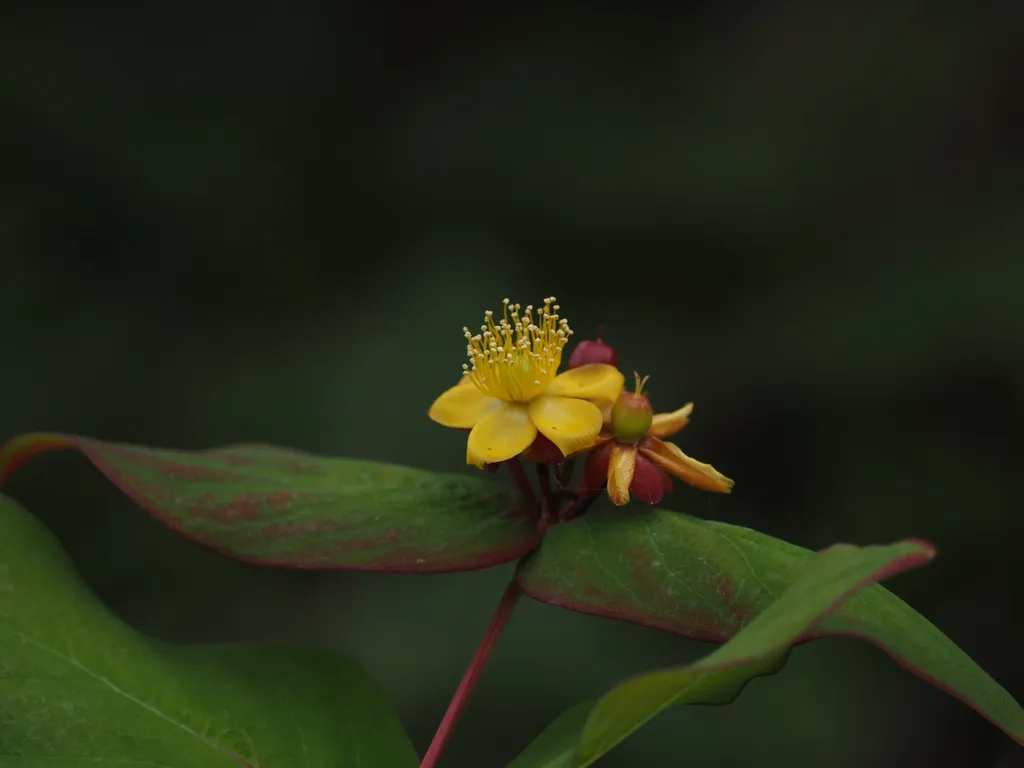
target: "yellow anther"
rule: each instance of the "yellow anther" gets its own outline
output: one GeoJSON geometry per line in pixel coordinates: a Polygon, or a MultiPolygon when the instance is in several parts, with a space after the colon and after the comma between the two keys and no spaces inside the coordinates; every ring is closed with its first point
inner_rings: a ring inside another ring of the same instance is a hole
{"type": "Polygon", "coordinates": [[[523,309],[521,305],[504,298],[502,317],[496,321],[492,311],[485,312],[480,334],[471,335],[467,328],[462,329],[468,341],[467,354],[470,364],[464,367],[473,382],[482,393],[505,401],[526,402],[543,393],[557,373],[563,349],[571,332],[566,320],[557,315],[557,306],[553,306],[554,297],[548,297],[540,308],[530,304],[523,309]],[[488,369],[490,379],[482,375],[484,366],[488,369]]]}

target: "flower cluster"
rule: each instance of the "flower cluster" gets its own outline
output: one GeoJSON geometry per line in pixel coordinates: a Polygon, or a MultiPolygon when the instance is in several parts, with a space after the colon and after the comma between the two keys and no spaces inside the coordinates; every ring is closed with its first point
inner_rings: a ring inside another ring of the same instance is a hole
{"type": "Polygon", "coordinates": [[[623,506],[632,497],[653,505],[672,489],[668,473],[700,489],[728,493],[734,483],[709,465],[688,457],[675,444],[663,441],[686,426],[693,409],[692,402],[671,413],[654,414],[644,389],[648,380],[637,375],[634,392],[623,391],[625,379],[617,367],[618,355],[602,338],[580,342],[572,352],[566,372],[557,373],[572,330],[559,313],[559,306],[551,296],[537,308],[504,301],[500,319],[488,310],[477,333],[464,327],[467,359],[460,382],[437,397],[429,411],[430,418],[447,427],[468,430],[466,462],[487,469],[508,462],[521,485],[529,487],[518,461],[519,456],[538,464],[542,492],[541,517],[553,518],[562,499],[568,497],[571,503],[557,515],[562,520],[579,513],[605,486],[612,503],[623,506]],[[563,483],[571,476],[571,459],[585,457],[583,477],[575,493],[560,487],[561,496],[551,486],[549,465],[559,465],[558,479],[563,483]]]}

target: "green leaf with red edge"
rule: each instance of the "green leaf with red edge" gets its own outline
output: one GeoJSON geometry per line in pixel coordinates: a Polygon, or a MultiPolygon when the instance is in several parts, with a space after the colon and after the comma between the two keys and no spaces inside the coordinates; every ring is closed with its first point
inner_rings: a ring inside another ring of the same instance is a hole
{"type": "Polygon", "coordinates": [[[587,767],[664,709],[677,704],[723,704],[734,700],[752,678],[777,672],[784,664],[792,645],[812,631],[817,623],[861,588],[907,569],[927,564],[934,555],[933,547],[923,542],[911,540],[884,546],[861,547],[836,545],[810,558],[791,585],[781,595],[728,642],[695,664],[641,675],[621,683],[596,702],[574,706],[545,730],[509,768],[587,767]]]}
{"type": "Polygon", "coordinates": [[[395,713],[362,668],[332,650],[263,643],[179,646],[146,637],[118,619],[83,585],[60,545],[38,520],[5,496],[0,500],[0,765],[81,768],[88,766],[161,766],[183,768],[325,768],[347,764],[415,768],[419,760],[395,713]]]}
{"type": "MultiPolygon", "coordinates": [[[[535,599],[573,610],[635,622],[694,638],[719,643],[728,641],[770,607],[811,565],[815,553],[749,529],[662,510],[602,510],[549,530],[540,548],[521,563],[517,576],[525,593],[535,599]]],[[[1024,711],[1012,696],[929,621],[883,587],[875,584],[859,592],[801,636],[798,642],[833,636],[854,636],[878,646],[902,666],[970,706],[1018,742],[1024,744],[1024,711]]]]}
{"type": "Polygon", "coordinates": [[[232,558],[257,565],[310,569],[341,569],[406,573],[439,573],[484,568],[514,560],[538,546],[539,537],[531,521],[517,512],[513,498],[503,487],[491,481],[374,462],[322,457],[294,450],[260,445],[239,445],[200,451],[167,450],[107,442],[64,434],[32,434],[10,440],[0,451],[0,486],[22,463],[43,452],[76,448],[132,500],[170,528],[200,544],[232,558]]]}

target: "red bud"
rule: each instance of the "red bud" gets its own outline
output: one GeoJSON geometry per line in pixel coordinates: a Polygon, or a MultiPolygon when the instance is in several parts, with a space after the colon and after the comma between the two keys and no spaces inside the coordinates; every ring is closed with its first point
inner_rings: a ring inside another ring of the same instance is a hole
{"type": "Polygon", "coordinates": [[[617,367],[618,357],[614,348],[607,344],[600,338],[593,340],[584,340],[578,343],[573,350],[567,368],[571,369],[590,364],[605,364],[617,367]]]}
{"type": "Polygon", "coordinates": [[[647,504],[654,505],[661,501],[667,487],[671,491],[671,482],[665,473],[642,455],[637,455],[633,478],[629,490],[632,498],[647,504]]]}
{"type": "Polygon", "coordinates": [[[581,490],[588,491],[597,491],[603,489],[607,481],[612,443],[608,441],[588,454],[584,466],[581,482],[581,490]]]}
{"type": "Polygon", "coordinates": [[[534,441],[524,453],[523,455],[526,460],[538,463],[561,464],[565,459],[565,457],[557,446],[542,434],[538,433],[534,441]]]}

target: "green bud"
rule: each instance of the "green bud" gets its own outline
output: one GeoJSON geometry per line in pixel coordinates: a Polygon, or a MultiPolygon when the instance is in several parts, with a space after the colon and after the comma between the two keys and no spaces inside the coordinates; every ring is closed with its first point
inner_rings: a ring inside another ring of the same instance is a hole
{"type": "Polygon", "coordinates": [[[613,433],[616,439],[622,442],[637,442],[646,434],[652,423],[653,417],[653,410],[647,397],[642,391],[649,377],[640,378],[639,374],[635,373],[636,381],[636,389],[634,393],[623,392],[614,405],[611,412],[611,425],[613,433]]]}

